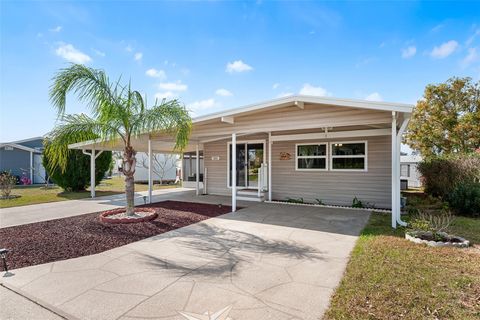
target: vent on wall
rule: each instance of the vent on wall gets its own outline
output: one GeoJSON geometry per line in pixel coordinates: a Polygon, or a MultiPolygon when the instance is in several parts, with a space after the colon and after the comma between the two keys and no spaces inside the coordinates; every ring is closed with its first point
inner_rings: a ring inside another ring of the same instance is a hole
{"type": "Polygon", "coordinates": [[[12,151],[13,149],[13,147],[11,146],[6,146],[5,145],[4,150],[8,151],[12,151]]]}

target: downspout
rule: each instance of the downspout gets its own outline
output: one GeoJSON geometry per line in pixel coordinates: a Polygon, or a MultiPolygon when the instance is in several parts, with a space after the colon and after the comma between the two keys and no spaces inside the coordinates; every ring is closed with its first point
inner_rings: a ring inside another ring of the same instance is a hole
{"type": "Polygon", "coordinates": [[[410,116],[409,115],[407,116],[404,114],[405,115],[402,123],[396,137],[397,141],[397,156],[398,164],[396,168],[397,197],[396,204],[397,202],[396,220],[398,224],[405,227],[407,224],[405,221],[401,220],[401,204],[400,181],[400,148],[403,134],[405,131],[408,124],[410,120],[410,116]]]}

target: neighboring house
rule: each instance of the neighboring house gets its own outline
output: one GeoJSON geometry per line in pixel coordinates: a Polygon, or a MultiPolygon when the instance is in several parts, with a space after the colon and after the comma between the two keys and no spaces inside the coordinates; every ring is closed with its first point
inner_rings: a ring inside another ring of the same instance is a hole
{"type": "Polygon", "coordinates": [[[46,173],[42,163],[43,140],[42,136],[28,139],[10,142],[0,143],[0,171],[6,171],[19,177],[26,176],[34,183],[45,183],[46,173]]]}
{"type": "MultiPolygon", "coordinates": [[[[185,148],[187,153],[203,154],[204,186],[200,191],[199,174],[196,182],[197,192],[220,195],[232,195],[232,211],[236,210],[237,199],[262,201],[267,200],[284,200],[288,198],[302,198],[307,202],[315,203],[317,198],[326,204],[341,205],[351,205],[354,197],[380,208],[392,208],[392,227],[402,223],[400,216],[400,147],[402,135],[407,126],[414,106],[406,104],[297,95],[277,99],[199,117],[194,119],[189,145],[185,148]]],[[[132,143],[139,152],[152,152],[166,153],[174,151],[174,141],[170,134],[158,132],[154,134],[146,133],[136,138],[132,143]]],[[[123,147],[121,141],[105,143],[86,141],[69,146],[76,149],[119,150],[123,147]]]]}
{"type": "MultiPolygon", "coordinates": [[[[180,155],[168,155],[156,153],[154,156],[156,160],[153,160],[154,164],[153,175],[153,180],[158,181],[161,177],[163,181],[175,181],[180,170],[181,166],[180,155]],[[159,176],[163,173],[162,177],[159,176]]],[[[136,155],[136,160],[137,162],[134,176],[135,182],[144,182],[148,181],[148,154],[144,152],[138,152],[136,155]]],[[[115,161],[115,165],[112,171],[112,176],[118,176],[122,175],[121,172],[122,165],[121,152],[117,152],[114,156],[115,161]]]]}
{"type": "Polygon", "coordinates": [[[411,188],[418,188],[422,186],[421,180],[420,179],[421,175],[417,168],[418,163],[422,161],[422,157],[418,155],[402,155],[400,161],[400,171],[401,189],[404,190],[411,188]]]}

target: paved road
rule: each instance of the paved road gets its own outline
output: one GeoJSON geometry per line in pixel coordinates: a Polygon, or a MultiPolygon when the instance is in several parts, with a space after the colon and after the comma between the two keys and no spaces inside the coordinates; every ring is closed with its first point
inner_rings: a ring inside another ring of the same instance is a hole
{"type": "MultiPolygon", "coordinates": [[[[85,199],[63,201],[47,203],[0,209],[0,227],[7,227],[61,218],[102,211],[125,206],[125,194],[116,195],[100,197],[93,199],[89,198],[85,199]]],[[[155,190],[153,193],[153,202],[159,201],[168,196],[178,193],[183,193],[192,189],[180,188],[155,190]]],[[[143,196],[146,196],[148,192],[136,192],[135,203],[138,205],[144,203],[143,196]]]]}
{"type": "MultiPolygon", "coordinates": [[[[369,213],[351,210],[261,203],[252,205],[237,212],[209,219],[199,223],[98,254],[14,270],[15,276],[7,278],[0,278],[0,282],[23,291],[40,302],[55,306],[65,313],[81,319],[139,319],[143,318],[186,319],[181,313],[201,314],[223,310],[234,320],[249,319],[320,319],[328,306],[331,295],[340,281],[358,234],[368,219],[369,213]]],[[[214,203],[219,199],[211,198],[214,203]]]]}

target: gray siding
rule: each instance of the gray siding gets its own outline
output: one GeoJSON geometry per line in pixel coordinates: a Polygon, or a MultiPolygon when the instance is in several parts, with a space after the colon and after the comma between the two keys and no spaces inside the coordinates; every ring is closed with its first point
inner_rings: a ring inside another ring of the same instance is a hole
{"type": "MultiPolygon", "coordinates": [[[[391,149],[389,136],[374,137],[301,141],[293,141],[273,142],[272,147],[272,197],[276,200],[283,200],[288,197],[296,198],[303,197],[305,201],[314,202],[317,197],[327,204],[350,205],[355,195],[358,199],[371,203],[380,208],[391,208],[391,149]],[[295,171],[295,144],[310,142],[334,142],[337,141],[368,141],[368,172],[310,171],[295,171]],[[280,160],[280,152],[288,152],[292,156],[290,160],[280,160]]],[[[227,186],[227,147],[228,139],[204,144],[205,166],[208,171],[208,193],[212,194],[229,195],[231,190],[227,186]],[[219,156],[220,160],[212,160],[212,156],[219,156]]],[[[253,136],[239,137],[238,140],[249,140],[266,139],[267,135],[257,135],[253,136]]],[[[267,146],[265,151],[268,162],[267,146]]]]}
{"type": "Polygon", "coordinates": [[[295,171],[295,144],[310,142],[308,141],[295,141],[275,142],[272,146],[272,198],[276,200],[283,200],[288,197],[296,198],[303,197],[305,201],[314,202],[317,197],[327,204],[351,205],[355,195],[358,199],[371,203],[380,208],[391,208],[391,147],[389,135],[379,137],[352,138],[342,139],[316,140],[314,142],[357,141],[368,141],[368,172],[312,171],[295,171]],[[289,152],[292,156],[290,160],[280,160],[279,152],[289,152]]]}
{"type": "Polygon", "coordinates": [[[10,172],[14,175],[23,176],[21,175],[25,172],[20,169],[25,169],[27,176],[29,176],[30,160],[30,152],[22,150],[15,148],[12,150],[5,150],[3,146],[0,150],[0,171],[6,171],[10,172]]]}

